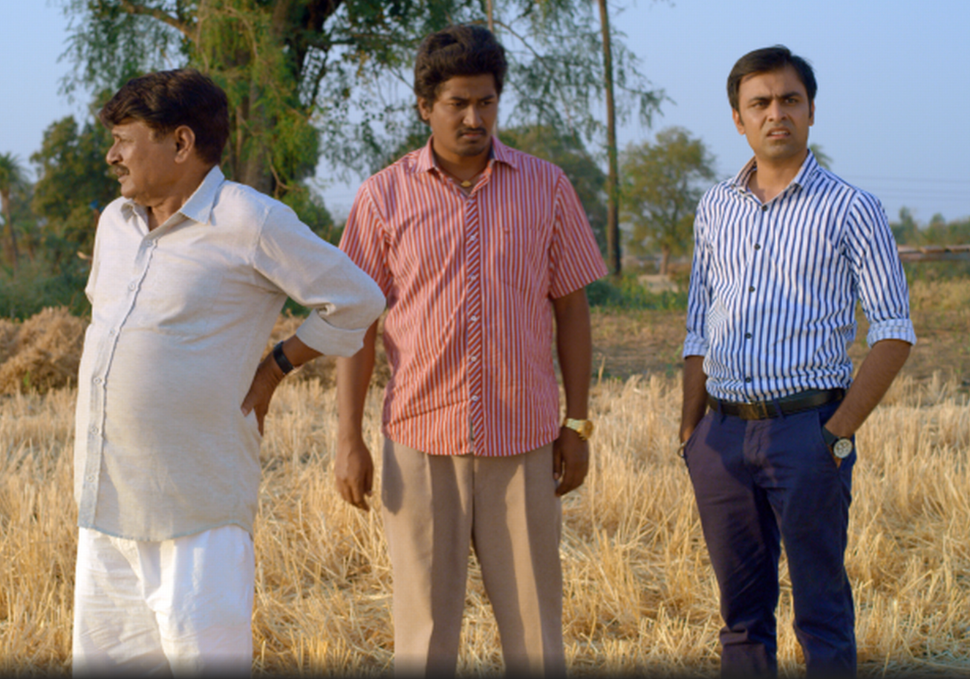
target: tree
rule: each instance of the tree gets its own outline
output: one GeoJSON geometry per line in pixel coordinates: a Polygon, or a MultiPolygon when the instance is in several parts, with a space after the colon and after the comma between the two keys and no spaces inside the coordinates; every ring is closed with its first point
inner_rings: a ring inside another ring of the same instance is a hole
{"type": "Polygon", "coordinates": [[[562,134],[547,126],[535,125],[502,129],[501,141],[520,150],[553,163],[562,169],[574,187],[585,211],[601,251],[605,253],[607,249],[607,233],[608,223],[604,189],[606,176],[585,148],[581,140],[575,135],[562,134]]]}
{"type": "Polygon", "coordinates": [[[7,234],[7,238],[4,247],[6,259],[15,272],[18,266],[19,253],[18,252],[16,231],[13,221],[13,211],[11,203],[11,196],[17,187],[25,183],[23,172],[17,157],[10,153],[0,154],[0,214],[3,218],[7,234]]]}
{"type": "Polygon", "coordinates": [[[615,109],[611,37],[609,25],[609,14],[606,0],[597,0],[601,24],[605,99],[607,122],[607,147],[608,169],[606,188],[608,199],[608,209],[606,233],[608,267],[612,275],[617,276],[621,273],[621,251],[619,221],[619,187],[618,152],[616,138],[616,118],[615,109]]]}
{"type": "Polygon", "coordinates": [[[88,256],[92,253],[95,229],[100,212],[118,195],[117,180],[110,173],[105,160],[105,153],[111,142],[110,133],[102,126],[92,120],[79,127],[73,115],[52,123],[45,131],[41,148],[30,157],[36,167],[38,179],[35,185],[32,207],[35,214],[44,220],[44,245],[52,264],[62,269],[75,269],[80,267],[80,257],[88,256]]]}
{"type": "MultiPolygon", "coordinates": [[[[410,79],[406,73],[419,40],[428,32],[452,22],[484,21],[482,0],[97,0],[61,0],[71,20],[72,35],[67,55],[79,68],[66,85],[68,92],[80,86],[116,88],[134,74],[166,66],[194,65],[213,77],[228,93],[231,109],[231,137],[224,166],[229,176],[280,198],[313,172],[321,153],[337,167],[360,172],[373,169],[407,132],[413,116],[412,94],[399,95],[410,79]]],[[[586,0],[509,0],[489,9],[492,22],[512,48],[509,85],[518,122],[545,123],[592,138],[601,127],[589,112],[601,101],[603,85],[591,8],[586,0]]],[[[628,106],[636,103],[645,118],[659,105],[659,98],[636,71],[636,61],[622,46],[613,45],[628,106]]]]}
{"type": "Polygon", "coordinates": [[[625,151],[622,165],[624,214],[632,226],[631,249],[638,254],[661,251],[660,274],[668,274],[670,255],[687,251],[691,240],[694,211],[704,189],[702,182],[708,183],[714,179],[713,160],[702,141],[694,138],[684,129],[672,126],[657,133],[655,143],[645,142],[639,145],[630,145],[625,151]]]}

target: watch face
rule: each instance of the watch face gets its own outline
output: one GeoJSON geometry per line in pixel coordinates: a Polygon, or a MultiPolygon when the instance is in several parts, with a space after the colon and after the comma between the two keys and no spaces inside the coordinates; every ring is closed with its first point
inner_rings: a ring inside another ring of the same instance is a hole
{"type": "Polygon", "coordinates": [[[851,440],[846,438],[840,438],[835,443],[833,450],[834,455],[838,458],[843,459],[851,453],[853,449],[853,445],[851,440]]]}

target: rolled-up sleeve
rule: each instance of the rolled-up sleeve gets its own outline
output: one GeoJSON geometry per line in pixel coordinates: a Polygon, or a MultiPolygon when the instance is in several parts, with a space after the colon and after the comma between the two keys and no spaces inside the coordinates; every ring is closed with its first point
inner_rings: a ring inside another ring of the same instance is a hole
{"type": "Polygon", "coordinates": [[[910,317],[908,287],[895,242],[882,205],[875,197],[860,191],[849,212],[846,236],[846,250],[858,287],[860,301],[870,325],[867,335],[868,346],[885,339],[895,339],[915,344],[916,336],[910,317]]]}
{"type": "Polygon", "coordinates": [[[385,297],[376,282],[339,249],[317,236],[287,207],[278,204],[270,211],[254,249],[254,267],[296,302],[310,309],[310,313],[295,335],[308,346],[326,355],[351,356],[362,347],[364,334],[385,309],[385,297]]]}
{"type": "Polygon", "coordinates": [[[708,254],[704,242],[705,213],[703,199],[698,207],[694,222],[694,243],[688,295],[688,306],[686,322],[687,331],[682,356],[706,356],[708,349],[708,342],[705,324],[710,300],[707,278],[708,274],[708,254]]]}

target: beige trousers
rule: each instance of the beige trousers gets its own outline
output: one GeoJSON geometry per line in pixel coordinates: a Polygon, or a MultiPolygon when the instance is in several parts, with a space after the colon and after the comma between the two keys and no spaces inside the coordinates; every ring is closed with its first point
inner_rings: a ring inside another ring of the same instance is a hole
{"type": "Polygon", "coordinates": [[[481,567],[484,585],[498,624],[506,670],[510,676],[563,676],[565,667],[562,631],[562,575],[559,551],[561,528],[561,501],[555,494],[551,445],[521,455],[494,458],[426,454],[386,440],[383,459],[382,499],[386,532],[393,574],[393,606],[396,676],[452,676],[456,669],[465,596],[469,552],[472,547],[481,567]]]}

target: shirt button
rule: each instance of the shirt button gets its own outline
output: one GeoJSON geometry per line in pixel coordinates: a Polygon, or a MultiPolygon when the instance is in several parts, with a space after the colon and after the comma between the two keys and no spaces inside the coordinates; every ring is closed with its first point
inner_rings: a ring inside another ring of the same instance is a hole
{"type": "Polygon", "coordinates": [[[95,475],[92,474],[87,476],[86,479],[89,483],[93,483],[96,479],[95,475]]]}
{"type": "Polygon", "coordinates": [[[130,289],[129,290],[133,291],[135,290],[137,286],[136,282],[131,282],[128,287],[130,289]]]}
{"type": "Polygon", "coordinates": [[[473,362],[477,361],[478,358],[477,355],[471,355],[469,358],[469,360],[473,362]]]}
{"type": "Polygon", "coordinates": [[[755,244],[754,247],[755,250],[760,250],[761,248],[760,244],[755,244]]]}
{"type": "Polygon", "coordinates": [[[470,319],[471,321],[476,322],[478,321],[478,317],[477,315],[475,316],[471,316],[470,319]]]}
{"type": "Polygon", "coordinates": [[[97,425],[91,425],[89,429],[90,433],[93,434],[97,435],[99,433],[99,429],[97,425]]]}
{"type": "Polygon", "coordinates": [[[100,385],[103,381],[101,377],[95,377],[93,381],[95,384],[100,385]]]}
{"type": "Polygon", "coordinates": [[[762,211],[765,212],[768,210],[768,205],[762,205],[762,211]]]}
{"type": "Polygon", "coordinates": [[[752,378],[750,377],[746,377],[745,380],[746,383],[750,383],[752,382],[752,378]]]}
{"type": "Polygon", "coordinates": [[[750,286],[749,288],[749,292],[755,292],[755,288],[754,286],[750,286]]]}
{"type": "Polygon", "coordinates": [[[476,402],[480,399],[479,398],[476,394],[471,397],[471,401],[476,402]]]}
{"type": "Polygon", "coordinates": [[[744,337],[747,339],[751,339],[752,338],[752,334],[750,333],[745,333],[744,337]]]}

